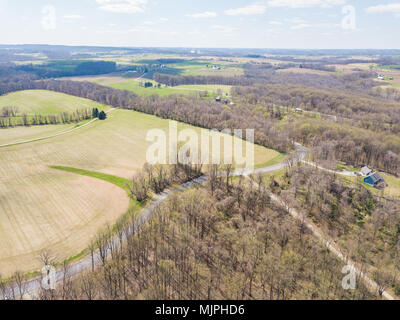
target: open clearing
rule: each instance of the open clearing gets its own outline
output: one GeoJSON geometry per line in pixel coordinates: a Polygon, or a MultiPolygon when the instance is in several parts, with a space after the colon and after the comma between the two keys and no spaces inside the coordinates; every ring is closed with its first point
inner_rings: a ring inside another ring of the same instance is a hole
{"type": "Polygon", "coordinates": [[[0,97],[0,108],[13,106],[18,108],[18,113],[21,114],[25,113],[29,115],[39,114],[44,115],[53,115],[65,112],[69,112],[71,113],[77,110],[87,109],[91,109],[96,107],[100,110],[108,109],[108,107],[87,99],[84,99],[60,93],[43,90],[28,90],[11,93],[0,97]]]}
{"type": "MultiPolygon", "coordinates": [[[[0,149],[0,244],[0,273],[6,278],[12,271],[19,270],[26,272],[35,271],[41,266],[38,256],[41,250],[48,249],[60,261],[78,254],[87,247],[96,232],[107,223],[111,225],[128,210],[129,200],[125,191],[110,183],[93,178],[53,169],[49,166],[64,166],[109,174],[129,179],[135,171],[140,170],[146,161],[146,152],[151,143],[146,141],[147,132],[152,129],[160,129],[168,133],[169,121],[141,113],[125,110],[115,110],[106,121],[96,121],[76,131],[46,140],[7,147],[0,149]]],[[[0,131],[3,142],[12,142],[23,137],[38,137],[65,130],[65,126],[44,126],[40,127],[5,129],[0,131]]],[[[255,145],[255,165],[280,161],[281,155],[274,151],[255,145]]],[[[179,124],[179,130],[191,128],[198,132],[202,129],[179,124]]]]}
{"type": "MultiPolygon", "coordinates": [[[[118,76],[110,75],[109,76],[105,75],[106,76],[82,77],[74,77],[68,78],[69,80],[80,81],[87,81],[96,83],[100,85],[111,87],[115,89],[131,91],[139,95],[146,96],[154,95],[165,96],[173,94],[180,94],[184,95],[197,94],[200,92],[207,93],[210,95],[215,95],[227,93],[230,94],[232,86],[224,85],[185,85],[173,87],[161,88],[155,88],[151,87],[147,88],[140,86],[140,80],[136,80],[131,78],[126,78],[118,76]]],[[[155,81],[151,81],[143,78],[141,81],[156,83],[155,81]]]]}

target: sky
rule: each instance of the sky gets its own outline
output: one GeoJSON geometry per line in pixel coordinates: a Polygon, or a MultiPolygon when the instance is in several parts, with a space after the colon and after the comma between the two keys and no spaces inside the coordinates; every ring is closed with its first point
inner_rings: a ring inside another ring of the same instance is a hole
{"type": "Polygon", "coordinates": [[[400,49],[400,1],[386,0],[270,0],[260,1],[236,0],[203,0],[199,1],[187,0],[133,0],[0,0],[0,44],[43,44],[147,47],[240,48],[359,49],[400,49]]]}

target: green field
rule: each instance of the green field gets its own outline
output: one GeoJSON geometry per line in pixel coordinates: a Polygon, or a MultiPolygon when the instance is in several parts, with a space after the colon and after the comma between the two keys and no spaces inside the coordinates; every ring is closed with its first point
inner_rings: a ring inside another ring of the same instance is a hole
{"type": "Polygon", "coordinates": [[[0,112],[3,107],[8,107],[13,106],[18,108],[18,114],[24,114],[32,115],[36,114],[47,115],[53,115],[65,112],[69,112],[71,113],[77,110],[87,109],[91,109],[96,107],[102,110],[107,110],[108,107],[97,103],[93,101],[55,92],[42,90],[29,90],[25,91],[21,91],[8,94],[0,97],[0,112]]]}
{"type": "Polygon", "coordinates": [[[189,85],[172,87],[162,88],[145,88],[141,87],[137,81],[129,81],[116,83],[107,85],[116,89],[132,91],[139,95],[147,96],[152,95],[166,96],[174,94],[178,94],[187,95],[199,93],[206,93],[209,95],[216,95],[220,93],[230,93],[231,86],[215,85],[189,85]]]}
{"type": "MultiPolygon", "coordinates": [[[[41,266],[38,257],[41,249],[49,249],[58,261],[75,256],[85,249],[98,230],[106,224],[112,225],[127,212],[130,202],[125,191],[119,187],[126,179],[130,179],[136,171],[141,170],[146,160],[146,151],[152,143],[146,141],[147,132],[152,129],[161,129],[168,133],[169,121],[141,113],[118,109],[111,113],[106,121],[95,121],[87,126],[63,135],[35,142],[0,148],[0,242],[0,273],[4,276],[9,276],[11,271],[19,270],[28,272],[36,270],[41,266]],[[51,166],[77,168],[69,171],[54,170],[51,166]],[[121,177],[115,179],[110,176],[121,177]]],[[[8,143],[28,137],[40,137],[65,130],[66,126],[49,126],[47,127],[15,128],[1,130],[0,142],[8,143]]],[[[255,158],[256,165],[280,160],[280,153],[255,145],[255,158]]],[[[179,130],[192,128],[198,133],[201,129],[179,124],[179,130]]],[[[84,99],[67,97],[80,100],[82,104],[87,103],[84,99]]],[[[46,101],[47,105],[54,105],[55,102],[46,101]]],[[[51,93],[46,93],[47,97],[52,97],[51,93]]]]}
{"type": "Polygon", "coordinates": [[[170,67],[178,70],[180,75],[185,76],[194,76],[198,75],[207,76],[220,76],[227,77],[240,76],[244,74],[243,68],[239,65],[231,63],[226,62],[214,61],[208,61],[194,60],[192,61],[188,61],[176,64],[170,65],[170,67]],[[212,66],[216,66],[222,68],[219,70],[213,69],[212,66]]]}
{"type": "Polygon", "coordinates": [[[380,66],[378,67],[386,70],[389,70],[400,71],[400,65],[383,65],[385,66],[380,66]]]}
{"type": "MultiPolygon", "coordinates": [[[[224,85],[185,85],[173,87],[161,88],[152,88],[154,87],[145,88],[139,85],[141,80],[129,79],[117,76],[95,76],[93,77],[72,77],[71,80],[78,81],[87,81],[96,83],[105,86],[111,87],[115,89],[131,91],[139,95],[146,96],[156,95],[163,96],[168,96],[174,94],[190,95],[205,94],[209,97],[227,93],[230,94],[232,86],[224,85]]],[[[157,84],[156,82],[145,79],[141,81],[151,82],[157,84]]]]}

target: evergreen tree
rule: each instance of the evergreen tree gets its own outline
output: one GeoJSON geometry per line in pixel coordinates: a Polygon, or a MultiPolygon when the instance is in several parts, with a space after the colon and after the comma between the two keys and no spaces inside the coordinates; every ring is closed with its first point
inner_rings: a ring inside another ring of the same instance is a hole
{"type": "Polygon", "coordinates": [[[99,116],[99,112],[98,108],[93,108],[92,114],[93,118],[97,118],[99,116]]]}
{"type": "Polygon", "coordinates": [[[105,120],[107,117],[106,113],[103,111],[102,111],[99,113],[99,117],[98,115],[99,120],[105,120]]]}

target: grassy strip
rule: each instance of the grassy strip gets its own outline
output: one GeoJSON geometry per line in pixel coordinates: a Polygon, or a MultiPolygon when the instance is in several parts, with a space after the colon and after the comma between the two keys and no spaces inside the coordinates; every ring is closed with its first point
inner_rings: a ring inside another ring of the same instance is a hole
{"type": "Polygon", "coordinates": [[[128,193],[130,182],[128,179],[123,178],[116,176],[111,175],[87,170],[74,168],[70,167],[60,166],[50,166],[50,168],[54,169],[68,172],[90,177],[105,181],[115,185],[123,189],[128,193]]]}
{"type": "Polygon", "coordinates": [[[283,162],[284,159],[286,158],[287,154],[281,153],[279,155],[268,161],[267,162],[256,165],[255,168],[256,169],[262,168],[270,166],[283,162]]]}

